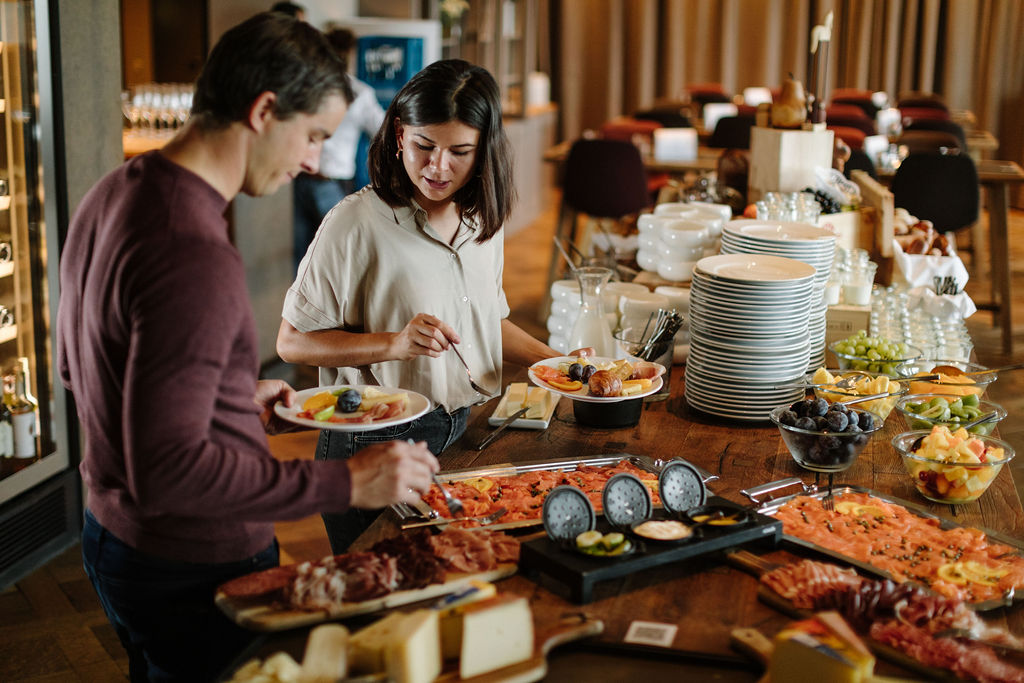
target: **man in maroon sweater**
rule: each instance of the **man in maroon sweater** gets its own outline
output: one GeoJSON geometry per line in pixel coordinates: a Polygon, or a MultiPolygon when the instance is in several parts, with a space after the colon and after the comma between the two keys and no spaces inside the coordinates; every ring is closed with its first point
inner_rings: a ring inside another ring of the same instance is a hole
{"type": "Polygon", "coordinates": [[[80,470],[89,493],[82,553],[86,570],[129,655],[132,680],[208,680],[217,674],[250,639],[213,607],[214,588],[229,578],[278,564],[272,521],[412,501],[428,488],[438,463],[423,444],[384,443],[346,461],[278,461],[270,454],[265,433],[278,428],[271,408],[278,399],[290,406],[295,392],[283,382],[258,380],[257,340],[240,254],[229,240],[225,209],[238,192],[256,196],[273,192],[300,172],[316,173],[322,141],[336,129],[345,111],[347,80],[334,52],[317,30],[288,16],[265,12],[226,32],[212,52],[197,82],[191,121],[163,150],[136,157],[100,181],[82,201],[71,224],[61,258],[58,350],[63,380],[74,395],[86,442],[80,470]]]}

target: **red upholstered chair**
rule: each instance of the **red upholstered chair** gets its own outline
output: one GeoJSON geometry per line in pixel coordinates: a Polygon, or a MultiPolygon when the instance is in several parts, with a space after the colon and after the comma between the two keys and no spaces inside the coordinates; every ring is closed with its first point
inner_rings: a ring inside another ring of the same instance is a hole
{"type": "Polygon", "coordinates": [[[865,134],[862,130],[852,127],[828,124],[827,128],[833,131],[836,136],[841,139],[853,150],[862,150],[864,145],[865,134]]]}
{"type": "Polygon", "coordinates": [[[899,107],[901,115],[904,121],[918,119],[928,119],[951,120],[950,112],[944,109],[928,107],[906,107],[899,107]]]}
{"type": "Polygon", "coordinates": [[[706,82],[704,83],[692,83],[687,86],[686,90],[689,95],[690,101],[702,109],[705,104],[715,102],[731,102],[732,98],[724,89],[720,83],[706,82]]]}
{"type": "Polygon", "coordinates": [[[863,115],[859,116],[848,116],[837,114],[831,114],[826,111],[826,122],[828,126],[839,126],[858,129],[865,135],[875,135],[877,132],[874,121],[863,115]]]}
{"type": "Polygon", "coordinates": [[[939,109],[948,111],[948,108],[943,97],[933,93],[915,92],[902,93],[898,99],[897,107],[901,109],[905,107],[926,108],[939,109]]]}
{"type": "Polygon", "coordinates": [[[853,88],[843,88],[834,90],[831,97],[830,104],[848,104],[858,106],[865,114],[869,118],[873,121],[878,110],[872,99],[872,92],[868,90],[857,89],[853,88]]]}
{"type": "Polygon", "coordinates": [[[842,103],[832,103],[826,107],[826,116],[841,116],[851,118],[857,118],[869,121],[871,120],[867,115],[862,107],[854,104],[842,103]]]}

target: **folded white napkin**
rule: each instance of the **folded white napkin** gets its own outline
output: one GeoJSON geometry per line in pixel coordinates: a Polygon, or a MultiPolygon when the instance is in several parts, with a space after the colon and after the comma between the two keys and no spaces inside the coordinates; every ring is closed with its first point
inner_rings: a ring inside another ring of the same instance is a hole
{"type": "Polygon", "coordinates": [[[907,254],[903,251],[898,242],[893,240],[893,255],[895,266],[893,277],[894,281],[907,283],[911,288],[922,287],[930,287],[934,290],[935,285],[934,278],[954,277],[956,281],[958,290],[962,290],[969,278],[968,272],[960,258],[955,254],[948,256],[941,256],[921,254],[907,254]]]}
{"type": "Polygon", "coordinates": [[[911,288],[908,293],[908,308],[912,310],[919,306],[927,313],[941,320],[948,320],[965,319],[976,313],[977,307],[967,293],[962,291],[955,295],[939,295],[929,286],[911,288]]]}

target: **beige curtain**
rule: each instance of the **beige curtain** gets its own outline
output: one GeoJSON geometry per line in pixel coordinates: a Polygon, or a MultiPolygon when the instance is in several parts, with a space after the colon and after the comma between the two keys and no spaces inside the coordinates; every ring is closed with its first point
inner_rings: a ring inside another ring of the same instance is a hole
{"type": "Polygon", "coordinates": [[[885,91],[894,97],[903,91],[926,91],[943,95],[951,108],[973,111],[979,128],[991,131],[1001,144],[993,156],[1024,163],[1024,0],[551,0],[555,28],[552,32],[554,97],[562,109],[562,138],[573,138],[613,117],[681,97],[688,82],[720,82],[733,95],[752,85],[777,88],[789,73],[807,83],[810,30],[832,10],[834,19],[825,94],[841,86],[885,91]]]}

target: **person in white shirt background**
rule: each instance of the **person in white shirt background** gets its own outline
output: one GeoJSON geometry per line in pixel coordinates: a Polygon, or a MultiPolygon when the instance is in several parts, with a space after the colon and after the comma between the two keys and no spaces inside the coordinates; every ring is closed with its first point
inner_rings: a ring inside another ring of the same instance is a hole
{"type": "MultiPolygon", "coordinates": [[[[338,128],[324,144],[321,153],[319,175],[302,174],[294,180],[294,263],[296,270],[323,218],[331,208],[355,190],[356,158],[360,137],[364,132],[371,140],[380,128],[385,112],[378,102],[374,89],[365,83],[350,77],[354,98],[350,103],[346,114],[338,128]]],[[[349,29],[333,28],[326,33],[326,37],[346,65],[357,38],[349,29]]]]}

